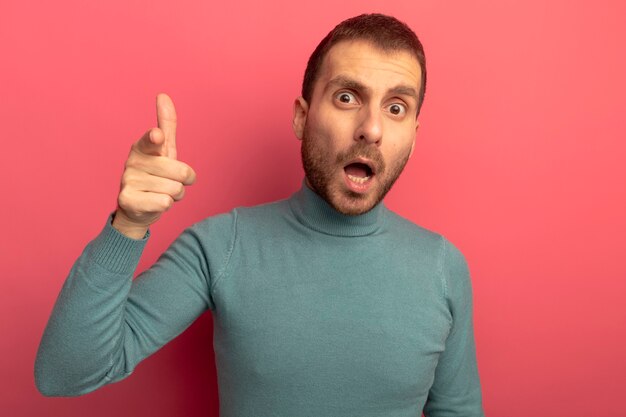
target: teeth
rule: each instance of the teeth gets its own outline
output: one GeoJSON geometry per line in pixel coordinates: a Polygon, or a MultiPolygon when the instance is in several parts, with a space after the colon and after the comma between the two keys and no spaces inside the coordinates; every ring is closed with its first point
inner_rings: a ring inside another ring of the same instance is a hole
{"type": "Polygon", "coordinates": [[[370,178],[369,176],[365,177],[359,177],[351,175],[348,175],[348,178],[352,181],[359,184],[364,184],[370,178]]]}

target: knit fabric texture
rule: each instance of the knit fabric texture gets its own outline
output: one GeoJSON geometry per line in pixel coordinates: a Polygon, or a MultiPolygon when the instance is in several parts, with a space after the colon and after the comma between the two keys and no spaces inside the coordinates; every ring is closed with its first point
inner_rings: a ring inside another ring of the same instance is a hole
{"type": "Polygon", "coordinates": [[[137,364],[185,330],[207,308],[212,314],[221,417],[317,417],[321,416],[412,417],[483,416],[472,320],[472,288],[464,256],[446,239],[397,215],[381,203],[362,216],[341,215],[304,184],[301,189],[287,199],[259,206],[233,209],[230,213],[209,217],[185,229],[152,266],[133,280],[133,275],[151,231],[141,240],[126,237],[111,226],[112,212],[99,235],[88,244],[71,269],[55,305],[39,347],[35,367],[37,388],[47,396],[77,396],[130,376],[137,364]]]}

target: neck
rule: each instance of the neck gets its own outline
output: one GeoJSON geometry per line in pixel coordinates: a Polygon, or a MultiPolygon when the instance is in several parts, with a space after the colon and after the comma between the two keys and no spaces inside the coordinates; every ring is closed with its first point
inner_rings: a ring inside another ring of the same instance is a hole
{"type": "Polygon", "coordinates": [[[353,216],[340,213],[335,209],[326,201],[310,186],[309,182],[305,179],[300,190],[290,198],[290,204],[293,212],[297,219],[304,225],[319,232],[331,235],[340,236],[362,236],[374,233],[381,227],[386,209],[382,202],[377,205],[369,211],[360,215],[353,216]]]}

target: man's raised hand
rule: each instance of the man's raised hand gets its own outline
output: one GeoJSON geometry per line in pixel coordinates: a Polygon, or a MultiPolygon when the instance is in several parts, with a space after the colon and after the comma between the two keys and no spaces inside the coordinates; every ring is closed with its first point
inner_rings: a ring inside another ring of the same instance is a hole
{"type": "Polygon", "coordinates": [[[122,177],[118,199],[118,205],[112,225],[126,236],[138,239],[143,238],[149,226],[158,220],[163,212],[169,210],[173,203],[182,199],[184,195],[184,186],[194,184],[196,176],[194,171],[189,165],[177,160],[176,141],[176,114],[173,102],[166,94],[159,94],[156,99],[158,127],[149,129],[139,140],[132,145],[122,177]]]}

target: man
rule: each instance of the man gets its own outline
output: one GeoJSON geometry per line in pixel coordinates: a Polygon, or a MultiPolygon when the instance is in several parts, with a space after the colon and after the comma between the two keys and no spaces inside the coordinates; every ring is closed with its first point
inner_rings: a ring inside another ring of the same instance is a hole
{"type": "Polygon", "coordinates": [[[175,131],[176,119],[173,103],[165,94],[157,97],[158,128],[151,129],[131,148],[116,209],[99,235],[90,242],[72,269],[57,302],[41,343],[36,364],[36,379],[40,391],[47,395],[79,395],[128,376],[139,362],[186,329],[204,310],[211,309],[214,319],[214,343],[218,376],[221,416],[420,416],[482,416],[481,394],[476,362],[472,321],[471,285],[464,257],[446,239],[395,215],[381,201],[402,171],[413,150],[426,83],[426,71],[422,45],[407,25],[384,15],[362,15],[342,22],[322,41],[308,62],[301,97],[295,99],[293,129],[302,144],[302,158],[306,176],[301,189],[288,199],[208,218],[186,229],[152,267],[132,282],[132,275],[150,233],[147,227],[184,194],[184,186],[193,183],[195,175],[190,167],[176,159],[175,131]]]}

